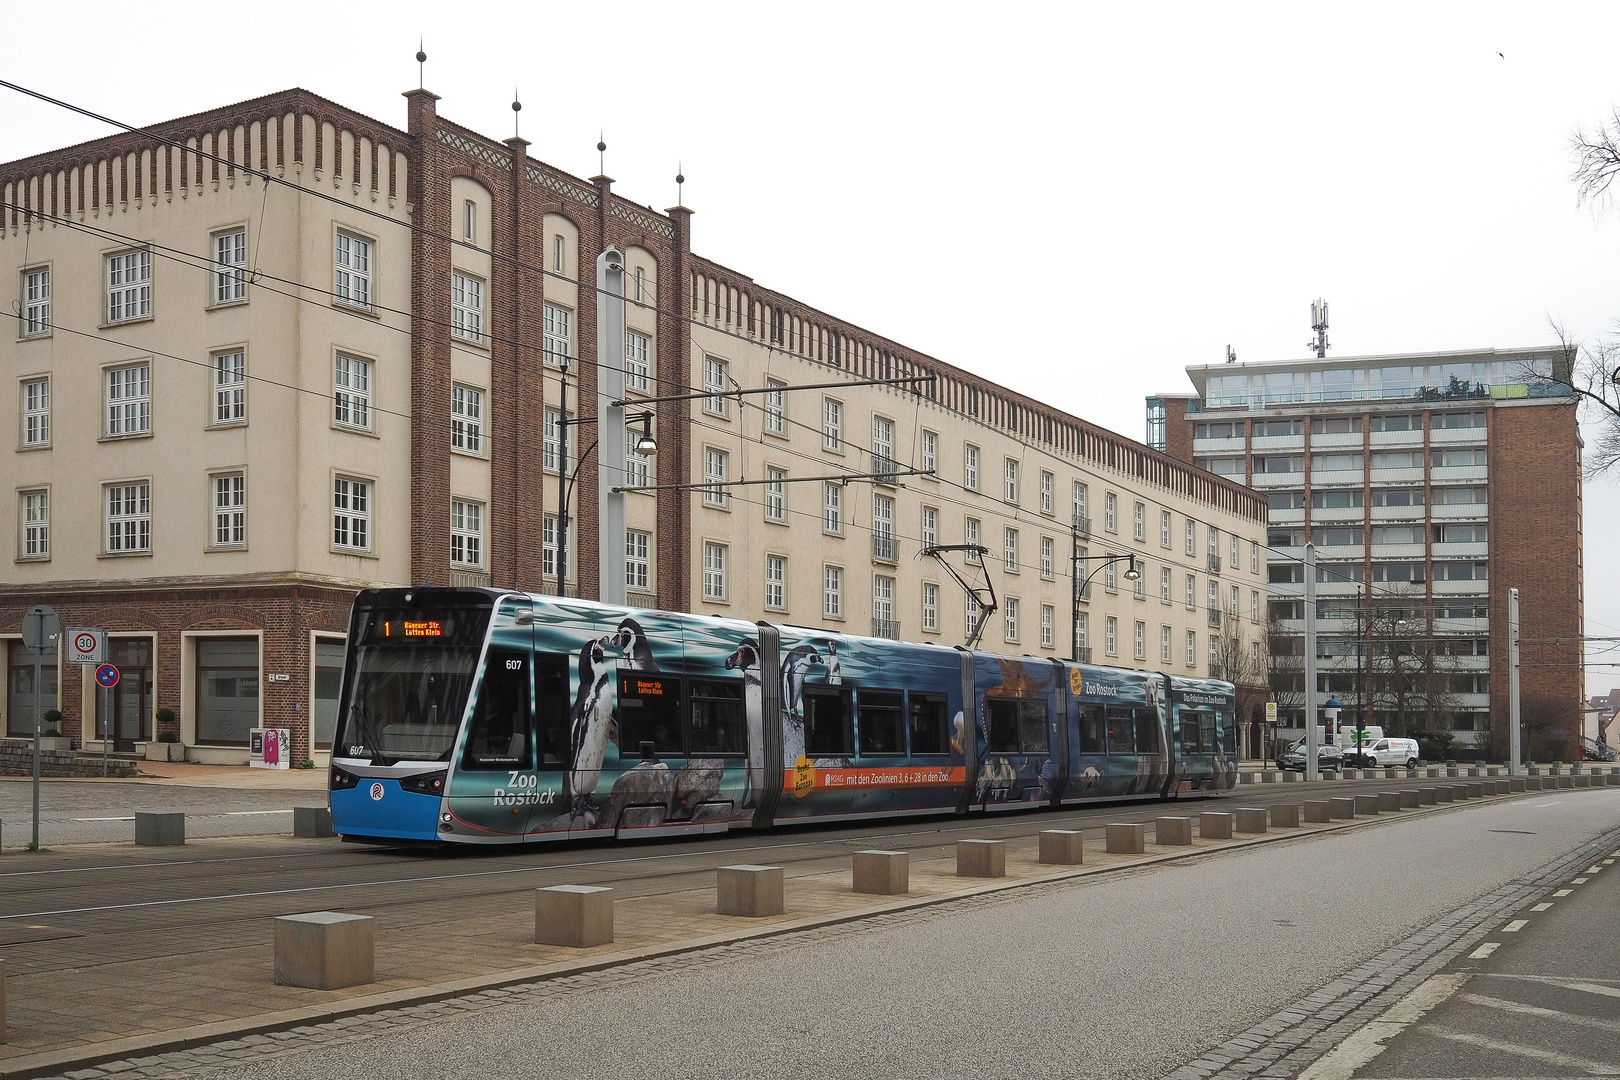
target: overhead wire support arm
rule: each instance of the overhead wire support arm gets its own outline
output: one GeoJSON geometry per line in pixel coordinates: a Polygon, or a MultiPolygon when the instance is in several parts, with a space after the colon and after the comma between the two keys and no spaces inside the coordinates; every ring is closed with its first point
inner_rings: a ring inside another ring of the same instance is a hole
{"type": "Polygon", "coordinates": [[[806,390],[837,389],[868,386],[903,385],[937,382],[937,375],[921,375],[901,378],[842,381],[814,384],[773,386],[762,388],[696,392],[685,394],[645,398],[641,397],[620,399],[610,402],[611,407],[622,407],[632,405],[642,406],[716,398],[754,396],[766,394],[806,390]]]}
{"type": "Polygon", "coordinates": [[[959,544],[955,545],[934,545],[923,548],[919,555],[934,557],[958,585],[980,605],[980,613],[964,644],[965,648],[971,649],[976,646],[990,617],[998,609],[998,602],[985,559],[992,554],[989,548],[976,544],[959,544]],[[962,551],[977,554],[979,567],[984,576],[984,588],[973,587],[943,556],[943,552],[962,551]]]}

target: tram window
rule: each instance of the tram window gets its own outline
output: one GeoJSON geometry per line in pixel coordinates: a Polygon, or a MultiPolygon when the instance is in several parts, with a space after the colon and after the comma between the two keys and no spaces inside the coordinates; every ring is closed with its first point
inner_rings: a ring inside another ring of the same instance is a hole
{"type": "Polygon", "coordinates": [[[1104,706],[1096,704],[1081,704],[1079,708],[1080,742],[1080,752],[1084,754],[1106,754],[1106,723],[1104,706]]]}
{"type": "Polygon", "coordinates": [[[560,658],[539,658],[536,662],[536,673],[538,733],[537,746],[540,768],[563,768],[568,764],[570,748],[569,729],[571,702],[566,661],[560,658]]]}
{"type": "Polygon", "coordinates": [[[1186,710],[1181,713],[1181,732],[1182,752],[1187,753],[1210,753],[1214,751],[1214,715],[1208,711],[1186,710]]]}
{"type": "Polygon", "coordinates": [[[529,746],[529,656],[521,652],[491,649],[488,654],[481,685],[473,712],[464,754],[464,767],[470,770],[525,770],[533,766],[529,746]]]}
{"type": "Polygon", "coordinates": [[[695,681],[690,684],[691,722],[689,741],[690,755],[725,755],[746,753],[746,732],[742,680],[695,681]]]}
{"type": "Polygon", "coordinates": [[[905,751],[903,723],[902,694],[897,691],[876,691],[860,690],[859,695],[858,725],[859,729],[858,743],[860,755],[903,755],[905,751]]]}
{"type": "Polygon", "coordinates": [[[654,754],[681,757],[684,751],[681,734],[680,679],[635,673],[621,675],[619,679],[619,746],[622,757],[639,758],[643,743],[651,743],[654,754]]]}
{"type": "Polygon", "coordinates": [[[1034,755],[1047,755],[1050,751],[1049,721],[1047,701],[1038,699],[1027,699],[1020,702],[1019,723],[1020,744],[1023,753],[1034,755]]]}
{"type": "Polygon", "coordinates": [[[985,706],[988,716],[988,731],[987,748],[990,753],[1019,753],[1019,717],[1018,702],[1013,699],[986,698],[985,706]]]}
{"type": "Polygon", "coordinates": [[[932,755],[944,755],[950,752],[949,733],[946,721],[946,700],[943,696],[917,693],[911,693],[910,698],[909,726],[911,755],[915,756],[932,755]]]}
{"type": "MultiPolygon", "coordinates": [[[[1218,717],[1219,723],[1218,744],[1221,752],[1229,756],[1236,756],[1235,726],[1233,722],[1233,713],[1222,711],[1212,715],[1212,725],[1215,721],[1214,717],[1218,717]]],[[[1213,751],[1217,745],[1217,735],[1212,728],[1210,740],[1210,745],[1213,751]]]]}
{"type": "Polygon", "coordinates": [[[1136,753],[1135,726],[1134,709],[1129,706],[1108,706],[1106,710],[1108,733],[1108,753],[1112,755],[1131,755],[1136,753]]]}
{"type": "Polygon", "coordinates": [[[1137,754],[1157,754],[1160,749],[1160,723],[1157,709],[1149,707],[1139,707],[1135,710],[1136,750],[1137,754]]]}
{"type": "Polygon", "coordinates": [[[1007,753],[1041,755],[1049,753],[1049,733],[1047,703],[1042,699],[990,698],[985,699],[989,720],[988,751],[992,753],[1007,753]]]}
{"type": "Polygon", "coordinates": [[[835,690],[806,687],[803,694],[806,754],[813,756],[849,756],[852,751],[851,715],[847,696],[835,690]]]}

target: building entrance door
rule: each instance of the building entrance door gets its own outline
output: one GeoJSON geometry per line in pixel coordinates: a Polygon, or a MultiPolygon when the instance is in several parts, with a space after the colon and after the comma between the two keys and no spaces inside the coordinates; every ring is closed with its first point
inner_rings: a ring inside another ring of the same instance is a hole
{"type": "Polygon", "coordinates": [[[137,743],[151,739],[153,718],[152,645],[150,638],[113,639],[108,643],[112,663],[119,668],[120,682],[110,691],[111,703],[110,716],[113,734],[113,749],[117,752],[133,752],[137,743]]]}

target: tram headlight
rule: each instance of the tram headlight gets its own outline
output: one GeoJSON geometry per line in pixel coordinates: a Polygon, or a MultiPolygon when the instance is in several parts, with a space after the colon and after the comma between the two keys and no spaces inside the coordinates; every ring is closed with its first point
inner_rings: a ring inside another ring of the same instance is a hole
{"type": "Polygon", "coordinates": [[[415,775],[401,779],[400,784],[403,790],[433,796],[443,795],[447,772],[443,771],[434,772],[415,775]]]}
{"type": "Polygon", "coordinates": [[[358,785],[359,779],[356,775],[334,765],[330,771],[330,779],[329,786],[330,790],[339,790],[352,789],[358,785]]]}

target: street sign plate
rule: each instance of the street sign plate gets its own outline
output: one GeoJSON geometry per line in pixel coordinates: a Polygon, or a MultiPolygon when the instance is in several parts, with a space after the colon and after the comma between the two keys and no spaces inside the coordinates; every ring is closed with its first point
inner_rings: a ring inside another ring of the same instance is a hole
{"type": "Polygon", "coordinates": [[[1277,702],[1266,702],[1266,718],[1268,722],[1276,723],[1277,719],[1277,702]]]}
{"type": "Polygon", "coordinates": [[[66,634],[67,648],[66,662],[76,664],[99,664],[107,662],[107,630],[98,628],[81,628],[69,628],[66,634]]]}
{"type": "Polygon", "coordinates": [[[110,688],[118,683],[120,676],[119,668],[111,664],[103,664],[96,669],[96,680],[101,687],[110,688]]]}
{"type": "Polygon", "coordinates": [[[31,608],[23,615],[22,630],[23,643],[27,648],[38,651],[47,650],[60,635],[61,627],[57,616],[53,609],[45,605],[38,605],[31,608]]]}

